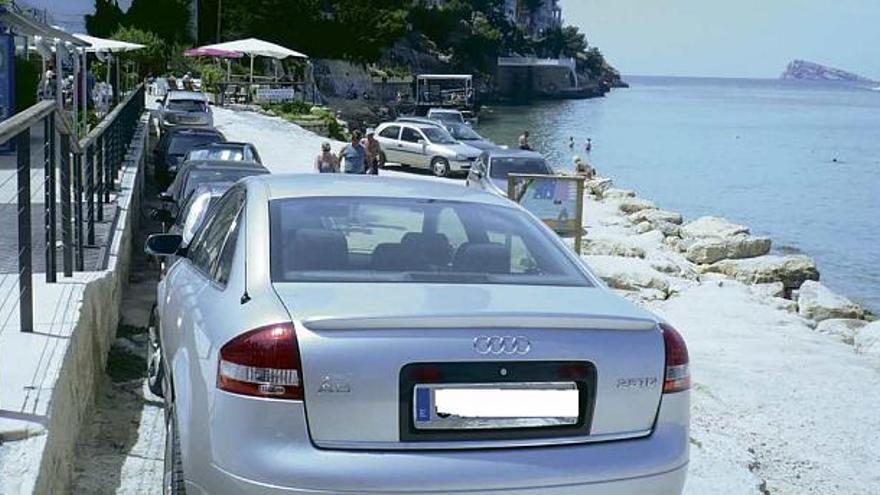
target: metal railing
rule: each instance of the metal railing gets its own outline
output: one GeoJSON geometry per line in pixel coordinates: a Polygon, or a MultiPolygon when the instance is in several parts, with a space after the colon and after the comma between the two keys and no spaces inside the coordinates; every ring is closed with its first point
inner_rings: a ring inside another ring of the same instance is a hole
{"type": "Polygon", "coordinates": [[[138,120],[144,109],[144,88],[141,84],[82,140],[77,140],[73,125],[65,111],[58,109],[55,101],[42,101],[0,123],[0,144],[14,139],[17,154],[16,165],[17,193],[19,317],[21,332],[33,332],[33,241],[31,219],[32,200],[31,185],[31,128],[42,123],[45,253],[46,283],[57,282],[57,267],[58,209],[60,205],[61,248],[63,273],[66,278],[84,269],[84,249],[95,244],[95,222],[104,221],[103,206],[110,201],[110,193],[115,189],[127,146],[134,134],[138,120]]]}

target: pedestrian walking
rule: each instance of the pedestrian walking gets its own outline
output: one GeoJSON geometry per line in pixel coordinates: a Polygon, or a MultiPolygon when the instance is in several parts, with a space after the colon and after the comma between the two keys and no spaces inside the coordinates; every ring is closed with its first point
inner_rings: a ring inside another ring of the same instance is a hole
{"type": "Polygon", "coordinates": [[[518,143],[519,149],[524,150],[531,150],[529,142],[529,135],[530,137],[529,131],[525,131],[519,138],[519,142],[518,143]]]}
{"type": "Polygon", "coordinates": [[[321,153],[316,157],[315,164],[315,170],[319,173],[339,173],[339,160],[337,156],[331,152],[331,146],[329,142],[324,142],[321,146],[321,153]]]}
{"type": "Polygon", "coordinates": [[[192,91],[194,90],[193,79],[191,73],[192,72],[186,72],[182,79],[183,89],[186,91],[192,91]]]}
{"type": "Polygon", "coordinates": [[[381,151],[381,146],[378,140],[375,139],[375,132],[372,128],[368,128],[366,134],[366,139],[363,144],[364,144],[366,155],[367,173],[373,175],[378,175],[379,168],[384,165],[381,161],[382,154],[381,151]]]}
{"type": "Polygon", "coordinates": [[[344,161],[344,173],[349,174],[364,174],[366,170],[366,150],[361,142],[362,136],[361,131],[357,130],[352,133],[351,141],[340,151],[340,159],[344,161]]]}

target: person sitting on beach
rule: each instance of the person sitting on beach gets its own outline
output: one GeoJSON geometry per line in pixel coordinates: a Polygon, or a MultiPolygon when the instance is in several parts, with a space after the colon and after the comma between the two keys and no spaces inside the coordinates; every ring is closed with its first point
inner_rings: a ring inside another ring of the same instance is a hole
{"type": "Polygon", "coordinates": [[[530,137],[529,131],[525,131],[519,138],[518,147],[522,150],[531,150],[529,142],[529,135],[530,137]]]}
{"type": "Polygon", "coordinates": [[[587,179],[592,179],[595,175],[595,169],[587,163],[587,161],[578,156],[574,157],[574,162],[576,174],[584,177],[587,179]]]}
{"type": "Polygon", "coordinates": [[[329,142],[324,142],[321,147],[321,153],[316,157],[315,164],[315,170],[319,173],[339,173],[339,160],[336,155],[331,152],[331,146],[329,142]]]}
{"type": "Polygon", "coordinates": [[[361,131],[357,130],[352,133],[351,142],[344,147],[340,152],[340,157],[344,162],[344,173],[349,174],[364,174],[366,163],[366,151],[364,147],[361,143],[362,137],[361,131]]]}

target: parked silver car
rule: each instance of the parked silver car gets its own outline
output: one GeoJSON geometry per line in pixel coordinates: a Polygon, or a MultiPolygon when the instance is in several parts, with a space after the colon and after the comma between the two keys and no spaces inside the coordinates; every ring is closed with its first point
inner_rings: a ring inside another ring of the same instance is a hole
{"type": "Polygon", "coordinates": [[[423,117],[398,117],[395,122],[403,122],[418,123],[439,126],[445,128],[455,140],[481,151],[493,150],[501,147],[495,143],[485,138],[472,129],[470,125],[459,123],[450,123],[423,117]]]}
{"type": "Polygon", "coordinates": [[[169,269],[157,290],[166,410],[165,493],[267,494],[460,494],[467,495],[670,494],[682,491],[688,462],[690,379],[686,345],[676,330],[608,290],[558,237],[525,210],[503,198],[451,184],[423,180],[311,174],[258,176],[241,180],[219,200],[189,246],[180,253],[181,236],[164,234],[149,237],[145,250],[154,255],[185,255],[169,269]]]}
{"type": "Polygon", "coordinates": [[[469,173],[465,183],[466,187],[477,188],[501,196],[507,197],[508,185],[508,177],[510,173],[531,174],[553,174],[552,169],[547,163],[543,156],[533,151],[514,149],[499,149],[484,152],[475,162],[469,173]]]}
{"type": "Polygon", "coordinates": [[[157,120],[162,131],[175,126],[205,126],[209,127],[213,126],[213,114],[204,93],[192,91],[170,91],[162,98],[157,100],[158,107],[155,113],[157,120]]]}
{"type": "Polygon", "coordinates": [[[385,163],[391,162],[403,165],[429,169],[437,176],[445,177],[454,173],[467,172],[474,160],[481,154],[479,150],[456,141],[443,127],[433,124],[409,122],[388,122],[380,125],[376,130],[376,139],[380,142],[385,158],[385,163]]]}

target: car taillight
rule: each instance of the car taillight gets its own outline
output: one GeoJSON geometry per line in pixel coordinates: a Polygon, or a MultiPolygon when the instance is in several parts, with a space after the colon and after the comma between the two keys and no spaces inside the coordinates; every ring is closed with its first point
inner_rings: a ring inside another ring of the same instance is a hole
{"type": "Polygon", "coordinates": [[[220,350],[217,384],[218,388],[229,392],[251,396],[282,399],[303,399],[303,392],[301,370],[301,362],[294,327],[291,323],[281,323],[258,328],[238,336],[227,343],[220,350]]]}
{"type": "Polygon", "coordinates": [[[664,393],[673,393],[683,391],[690,388],[691,380],[689,369],[689,359],[687,347],[685,342],[681,335],[670,325],[661,323],[660,327],[663,333],[665,348],[665,374],[663,390],[664,393]]]}

